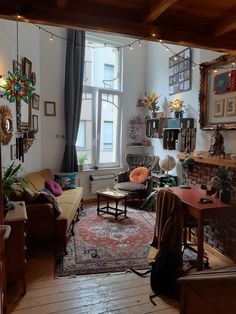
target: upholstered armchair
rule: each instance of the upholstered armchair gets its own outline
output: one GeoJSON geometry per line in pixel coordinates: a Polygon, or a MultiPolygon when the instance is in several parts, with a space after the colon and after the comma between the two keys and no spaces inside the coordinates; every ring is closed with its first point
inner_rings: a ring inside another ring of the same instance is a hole
{"type": "Polygon", "coordinates": [[[160,171],[159,162],[159,157],[154,155],[146,154],[127,154],[126,158],[128,165],[128,170],[117,174],[117,178],[116,189],[128,193],[128,199],[133,199],[131,200],[137,199],[141,201],[149,195],[152,191],[153,185],[151,174],[152,171],[158,172],[160,171]]]}

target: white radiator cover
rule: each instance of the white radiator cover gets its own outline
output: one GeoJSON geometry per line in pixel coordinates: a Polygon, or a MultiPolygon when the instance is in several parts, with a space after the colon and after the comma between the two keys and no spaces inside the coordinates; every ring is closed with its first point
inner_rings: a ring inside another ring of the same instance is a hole
{"type": "Polygon", "coordinates": [[[114,186],[115,182],[115,175],[113,174],[109,174],[105,175],[91,175],[90,178],[90,189],[92,194],[93,194],[97,193],[95,192],[102,189],[111,188],[114,186]]]}

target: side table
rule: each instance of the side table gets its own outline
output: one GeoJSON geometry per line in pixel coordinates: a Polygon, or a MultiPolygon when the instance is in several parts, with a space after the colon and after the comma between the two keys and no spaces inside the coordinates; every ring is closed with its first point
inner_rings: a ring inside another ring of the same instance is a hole
{"type": "Polygon", "coordinates": [[[6,282],[16,282],[19,280],[21,280],[23,284],[23,289],[22,294],[26,294],[25,271],[26,260],[25,257],[25,226],[27,218],[25,203],[22,201],[18,202],[14,202],[14,209],[8,211],[3,222],[11,226],[11,232],[9,238],[5,242],[5,248],[6,270],[6,282]]]}
{"type": "Polygon", "coordinates": [[[117,219],[119,215],[125,214],[123,215],[127,218],[127,198],[128,194],[127,193],[119,192],[115,190],[98,190],[100,191],[96,191],[97,197],[97,214],[99,215],[100,211],[101,212],[115,216],[115,219],[117,219]],[[119,201],[122,201],[120,200],[124,200],[124,209],[122,209],[118,208],[119,201]],[[101,199],[105,199],[106,201],[106,206],[100,207],[100,203],[101,199]],[[110,206],[110,201],[116,202],[115,203],[115,207],[110,206]]]}

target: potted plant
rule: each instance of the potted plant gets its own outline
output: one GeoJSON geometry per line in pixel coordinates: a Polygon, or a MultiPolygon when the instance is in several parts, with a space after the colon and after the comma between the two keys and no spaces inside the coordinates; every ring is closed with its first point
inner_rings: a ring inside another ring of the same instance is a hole
{"type": "Polygon", "coordinates": [[[144,107],[145,107],[152,111],[152,117],[155,118],[156,118],[157,111],[161,108],[157,105],[157,104],[160,97],[156,92],[153,92],[149,95],[145,95],[145,96],[142,101],[144,107]]]}
{"type": "Polygon", "coordinates": [[[220,167],[217,174],[219,187],[220,191],[219,192],[219,196],[221,201],[226,203],[230,203],[231,197],[231,191],[229,191],[233,189],[231,187],[232,183],[232,179],[231,172],[229,167],[220,167]]]}
{"type": "Polygon", "coordinates": [[[9,203],[9,199],[11,195],[15,190],[20,189],[25,186],[27,182],[23,177],[22,175],[18,175],[22,172],[21,164],[15,165],[14,161],[11,165],[5,168],[3,167],[2,185],[2,189],[4,206],[4,214],[6,214],[9,208],[8,203],[9,203]]]}
{"type": "Polygon", "coordinates": [[[83,166],[86,160],[87,160],[87,156],[84,154],[78,156],[79,167],[79,171],[82,171],[83,170],[83,166]]]}
{"type": "Polygon", "coordinates": [[[183,116],[184,111],[183,108],[184,107],[183,102],[185,102],[181,100],[177,98],[177,99],[173,100],[175,101],[170,101],[168,107],[169,105],[169,108],[170,112],[174,112],[175,116],[175,118],[182,118],[183,116]]]}

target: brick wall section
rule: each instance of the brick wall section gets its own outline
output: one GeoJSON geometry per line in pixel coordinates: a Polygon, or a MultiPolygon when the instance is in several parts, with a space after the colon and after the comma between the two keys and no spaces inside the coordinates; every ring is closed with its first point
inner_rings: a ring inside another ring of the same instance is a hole
{"type": "MultiPolygon", "coordinates": [[[[214,219],[208,220],[209,224],[205,225],[204,239],[205,243],[206,243],[226,256],[230,258],[235,260],[236,256],[236,217],[228,217],[218,220],[214,219]]],[[[196,163],[192,167],[188,172],[187,179],[188,184],[205,184],[210,186],[210,181],[212,177],[216,176],[218,170],[218,166],[196,163]]],[[[235,206],[235,212],[236,210],[236,187],[231,193],[233,206],[235,206]]],[[[231,169],[233,178],[236,178],[236,169],[231,169]]]]}

